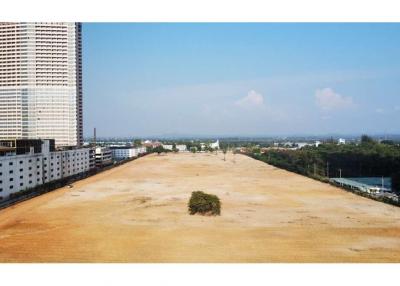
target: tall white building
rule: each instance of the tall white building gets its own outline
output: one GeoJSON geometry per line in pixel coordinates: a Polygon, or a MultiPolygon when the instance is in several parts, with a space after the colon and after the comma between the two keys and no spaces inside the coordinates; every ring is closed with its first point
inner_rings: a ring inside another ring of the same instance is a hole
{"type": "Polygon", "coordinates": [[[52,22],[50,23],[0,23],[0,139],[55,139],[56,145],[61,146],[80,146],[83,140],[82,119],[82,63],[81,40],[81,23],[66,23],[52,22]]]}

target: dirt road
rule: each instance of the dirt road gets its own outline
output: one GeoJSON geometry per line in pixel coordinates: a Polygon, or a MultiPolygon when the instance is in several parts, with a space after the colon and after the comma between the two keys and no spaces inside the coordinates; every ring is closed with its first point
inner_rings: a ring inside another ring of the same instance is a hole
{"type": "Polygon", "coordinates": [[[161,156],[150,155],[76,183],[72,189],[64,188],[0,211],[0,261],[7,262],[400,262],[400,209],[358,196],[308,178],[284,171],[244,156],[228,154],[225,162],[222,155],[200,154],[170,154],[161,156]],[[222,203],[222,215],[217,217],[190,216],[187,211],[187,203],[191,193],[197,190],[218,195],[222,203]]]}

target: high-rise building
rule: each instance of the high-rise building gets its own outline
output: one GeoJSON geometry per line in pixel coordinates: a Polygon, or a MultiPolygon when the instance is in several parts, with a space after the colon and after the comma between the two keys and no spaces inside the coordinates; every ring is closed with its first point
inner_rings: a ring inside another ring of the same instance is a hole
{"type": "Polygon", "coordinates": [[[0,23],[0,139],[55,139],[56,146],[80,146],[83,140],[82,113],[82,68],[81,23],[64,23],[52,22],[50,23],[0,23]]]}

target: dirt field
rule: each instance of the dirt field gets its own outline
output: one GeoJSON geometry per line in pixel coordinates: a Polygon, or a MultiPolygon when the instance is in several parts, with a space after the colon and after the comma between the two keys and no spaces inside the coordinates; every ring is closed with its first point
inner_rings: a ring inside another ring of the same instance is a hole
{"type": "Polygon", "coordinates": [[[161,156],[150,155],[74,184],[72,189],[65,188],[0,211],[0,261],[9,262],[365,262],[400,262],[400,209],[358,196],[319,182],[281,170],[244,156],[228,154],[225,162],[222,155],[200,154],[170,154],[161,156]],[[217,217],[190,216],[187,211],[187,204],[191,191],[199,190],[218,195],[222,202],[222,215],[217,217]]]}

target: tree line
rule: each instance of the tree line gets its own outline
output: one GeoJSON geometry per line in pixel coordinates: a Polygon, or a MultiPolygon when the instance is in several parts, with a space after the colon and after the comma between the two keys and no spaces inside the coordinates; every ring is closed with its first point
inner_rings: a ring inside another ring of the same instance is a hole
{"type": "Polygon", "coordinates": [[[365,135],[362,135],[360,144],[345,144],[325,143],[318,146],[306,146],[300,149],[295,150],[285,149],[269,149],[261,154],[260,149],[253,149],[249,155],[253,157],[278,167],[304,175],[321,179],[325,177],[376,177],[383,176],[392,178],[392,188],[400,191],[400,145],[389,142],[377,142],[365,135]]]}

